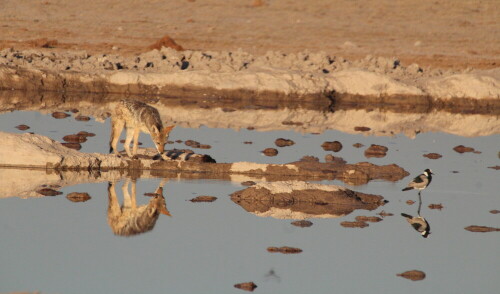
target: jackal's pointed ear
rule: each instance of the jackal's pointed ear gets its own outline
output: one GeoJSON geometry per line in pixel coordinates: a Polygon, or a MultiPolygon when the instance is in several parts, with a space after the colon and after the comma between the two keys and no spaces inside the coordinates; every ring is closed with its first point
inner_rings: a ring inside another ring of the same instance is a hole
{"type": "Polygon", "coordinates": [[[175,126],[176,125],[171,125],[173,126],[167,126],[163,128],[162,132],[165,136],[168,135],[175,126]]]}

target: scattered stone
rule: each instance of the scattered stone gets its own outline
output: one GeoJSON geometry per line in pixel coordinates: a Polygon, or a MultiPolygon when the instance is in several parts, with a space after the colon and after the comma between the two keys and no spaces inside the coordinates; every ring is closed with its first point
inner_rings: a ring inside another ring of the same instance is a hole
{"type": "Polygon", "coordinates": [[[467,147],[463,145],[459,145],[455,147],[452,149],[458,153],[473,152],[475,151],[475,149],[471,147],[467,147]]]}
{"type": "Polygon", "coordinates": [[[303,228],[308,227],[310,227],[314,224],[310,221],[305,220],[301,220],[299,221],[295,221],[291,222],[292,225],[303,228]]]}
{"type": "Polygon", "coordinates": [[[500,210],[490,210],[489,212],[493,214],[497,214],[500,213],[500,210]]]}
{"type": "Polygon", "coordinates": [[[364,147],[364,145],[360,143],[356,143],[352,145],[354,146],[352,147],[359,148],[364,147]]]}
{"type": "Polygon", "coordinates": [[[80,143],[62,143],[60,144],[68,148],[76,150],[80,150],[82,147],[80,143]]]}
{"type": "Polygon", "coordinates": [[[159,50],[163,47],[171,48],[177,51],[183,51],[184,49],[183,47],[179,45],[171,38],[167,35],[165,35],[159,40],[153,44],[149,46],[148,47],[149,50],[155,50],[153,49],[159,50]]]}
{"type": "Polygon", "coordinates": [[[410,270],[396,275],[413,281],[417,281],[425,279],[426,276],[424,272],[417,270],[410,270]]]}
{"type": "Polygon", "coordinates": [[[75,117],[75,120],[80,121],[89,121],[90,119],[90,117],[81,115],[79,115],[75,117]]]}
{"type": "Polygon", "coordinates": [[[178,143],[182,143],[184,141],[180,140],[177,140],[174,142],[178,143]]]}
{"type": "Polygon", "coordinates": [[[379,213],[377,214],[381,216],[381,217],[392,216],[394,215],[392,213],[388,213],[383,210],[379,213]]]}
{"type": "Polygon", "coordinates": [[[335,141],[331,142],[327,141],[320,146],[326,151],[328,151],[339,152],[342,148],[343,147],[342,145],[339,141],[335,141]]]}
{"type": "Polygon", "coordinates": [[[234,287],[243,290],[253,292],[256,287],[257,289],[257,285],[255,283],[251,282],[247,282],[243,283],[235,284],[234,287]]]}
{"type": "Polygon", "coordinates": [[[210,196],[198,196],[194,198],[189,200],[189,201],[194,202],[214,202],[217,198],[218,197],[210,196]]]}
{"type": "Polygon", "coordinates": [[[374,216],[356,216],[356,221],[363,222],[378,222],[382,221],[382,218],[374,216]]]}
{"type": "Polygon", "coordinates": [[[184,143],[184,144],[193,148],[199,148],[200,144],[199,142],[192,140],[186,140],[184,143]]]}
{"type": "Polygon", "coordinates": [[[202,149],[211,149],[212,148],[211,145],[205,144],[200,144],[199,148],[202,149]]]}
{"type": "Polygon", "coordinates": [[[250,126],[246,128],[248,129],[246,130],[253,130],[256,128],[252,126],[250,126]]]}
{"type": "Polygon", "coordinates": [[[487,168],[498,170],[500,170],[500,166],[496,165],[498,166],[493,166],[487,168]]]}
{"type": "Polygon", "coordinates": [[[241,185],[246,186],[252,186],[256,184],[256,182],[252,181],[244,181],[246,182],[242,182],[241,185]]]}
{"type": "Polygon", "coordinates": [[[255,0],[253,1],[251,6],[254,7],[260,7],[265,5],[265,2],[262,0],[255,0]]]}
{"type": "Polygon", "coordinates": [[[63,137],[63,139],[65,142],[72,143],[82,143],[87,141],[87,140],[86,136],[75,134],[70,134],[72,135],[67,135],[63,137]]]}
{"type": "Polygon", "coordinates": [[[251,141],[245,141],[242,143],[247,144],[253,144],[253,142],[251,141]]]}
{"type": "Polygon", "coordinates": [[[262,153],[267,156],[276,156],[278,154],[278,150],[274,148],[267,148],[263,150],[262,153]]]}
{"type": "Polygon", "coordinates": [[[445,207],[441,204],[431,204],[427,206],[431,209],[436,209],[441,210],[445,207]]]}
{"type": "Polygon", "coordinates": [[[412,200],[408,200],[405,202],[409,205],[412,205],[416,202],[412,200]]]}
{"type": "Polygon", "coordinates": [[[442,157],[443,156],[437,153],[427,153],[429,154],[425,154],[422,156],[430,159],[438,159],[442,157]]]}
{"type": "Polygon", "coordinates": [[[332,162],[341,165],[343,165],[347,163],[343,158],[334,156],[330,154],[327,154],[325,157],[325,162],[332,162]]]}
{"type": "Polygon", "coordinates": [[[81,131],[77,133],[78,136],[89,137],[94,137],[95,135],[96,134],[84,131],[81,131]]]}
{"type": "Polygon", "coordinates": [[[452,173],[456,173],[455,174],[460,172],[458,171],[452,171],[452,173]]]}
{"type": "Polygon", "coordinates": [[[160,196],[162,195],[158,193],[154,193],[148,192],[149,193],[145,193],[142,195],[149,197],[155,197],[160,196]]]}
{"type": "Polygon", "coordinates": [[[296,143],[292,140],[281,138],[278,139],[277,138],[275,142],[276,146],[281,147],[291,146],[295,144],[296,143]]]}
{"type": "Polygon", "coordinates": [[[471,226],[466,227],[465,230],[467,230],[471,232],[489,232],[500,231],[500,228],[496,228],[484,226],[471,225],[471,226]]]}
{"type": "Polygon", "coordinates": [[[79,111],[78,109],[72,109],[70,110],[69,111],[69,112],[76,113],[80,112],[79,111]]]}
{"type": "Polygon", "coordinates": [[[83,202],[87,201],[91,199],[91,196],[87,193],[74,192],[70,193],[65,197],[69,200],[73,202],[83,202]]]}
{"type": "Polygon", "coordinates": [[[373,144],[368,148],[366,149],[364,153],[366,158],[374,157],[378,158],[385,157],[388,150],[388,148],[384,146],[373,144]]]}
{"type": "Polygon", "coordinates": [[[16,127],[16,128],[23,131],[29,129],[30,127],[24,124],[22,124],[17,126],[16,127]]]}
{"type": "Polygon", "coordinates": [[[56,196],[64,193],[61,192],[50,188],[41,188],[43,189],[37,190],[37,194],[38,193],[44,196],[56,196]]]}
{"type": "Polygon", "coordinates": [[[70,116],[70,115],[64,112],[54,112],[53,114],[52,112],[52,117],[56,118],[57,119],[63,119],[69,116],[70,116]]]}
{"type": "Polygon", "coordinates": [[[353,130],[363,132],[370,131],[371,129],[371,128],[363,126],[357,126],[353,128],[355,129],[353,130]]]}
{"type": "Polygon", "coordinates": [[[302,249],[292,247],[285,246],[281,247],[268,247],[267,250],[268,252],[273,253],[293,254],[301,253],[302,251],[302,249]]]}
{"type": "Polygon", "coordinates": [[[361,221],[354,221],[348,222],[350,221],[343,221],[345,222],[341,222],[340,225],[347,228],[364,228],[369,226],[368,223],[361,221]]]}

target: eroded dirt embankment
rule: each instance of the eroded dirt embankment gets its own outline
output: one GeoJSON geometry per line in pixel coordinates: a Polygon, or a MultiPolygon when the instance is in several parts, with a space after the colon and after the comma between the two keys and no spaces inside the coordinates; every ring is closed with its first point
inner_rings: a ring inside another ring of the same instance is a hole
{"type": "Polygon", "coordinates": [[[172,97],[215,96],[254,99],[314,100],[331,98],[334,93],[361,95],[364,102],[379,102],[381,97],[392,97],[395,102],[397,97],[406,96],[405,102],[415,104],[428,103],[429,96],[433,100],[445,101],[455,98],[480,99],[488,103],[495,103],[500,97],[500,69],[475,71],[465,70],[448,70],[424,69],[415,64],[404,65],[396,58],[368,57],[362,60],[350,61],[343,58],[320,53],[301,52],[296,54],[285,54],[272,51],[259,57],[242,51],[229,52],[176,51],[168,47],[130,57],[108,54],[90,55],[85,52],[67,52],[61,53],[44,50],[29,50],[23,51],[8,49],[0,51],[0,89],[40,90],[49,91],[113,93],[156,95],[172,97]]]}

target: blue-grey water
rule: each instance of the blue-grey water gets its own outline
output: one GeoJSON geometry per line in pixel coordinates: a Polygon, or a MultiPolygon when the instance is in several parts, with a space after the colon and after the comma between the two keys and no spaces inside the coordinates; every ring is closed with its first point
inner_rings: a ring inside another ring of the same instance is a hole
{"type": "MultiPolygon", "coordinates": [[[[339,140],[344,148],[336,154],[349,162],[368,161],[377,164],[397,163],[412,175],[396,183],[377,181],[361,186],[347,186],[353,190],[381,195],[390,202],[375,211],[358,210],[342,218],[310,219],[314,225],[306,229],[292,226],[289,220],[262,217],[249,213],[230,200],[229,194],[246,187],[231,181],[170,179],[165,185],[164,194],[172,218],[161,214],[153,231],[132,237],[115,236],[107,222],[108,182],[88,183],[60,188],[61,196],[22,199],[13,195],[0,195],[0,292],[33,291],[52,293],[245,293],[232,286],[237,283],[252,281],[258,286],[254,293],[497,293],[500,286],[498,275],[500,268],[500,236],[498,232],[475,233],[464,230],[468,225],[500,226],[500,214],[491,214],[489,210],[500,209],[499,184],[499,171],[487,167],[499,165],[500,134],[469,138],[441,133],[422,133],[411,139],[400,134],[390,137],[356,135],[330,130],[318,135],[281,130],[265,132],[243,130],[200,128],[194,129],[178,127],[172,133],[172,139],[194,139],[213,148],[195,151],[209,154],[219,162],[245,161],[279,163],[295,161],[306,155],[318,156],[321,161],[327,153],[321,147],[321,142],[339,140]],[[426,168],[431,168],[435,174],[433,181],[423,193],[421,214],[431,225],[431,235],[425,240],[399,215],[403,212],[416,216],[418,203],[407,205],[406,200],[419,200],[416,191],[401,192],[408,182],[426,168]],[[353,221],[356,215],[374,216],[383,210],[395,214],[362,229],[341,227],[340,221],[353,221]],[[280,153],[275,158],[261,155],[261,149],[274,146],[274,140],[281,137],[295,140],[295,145],[278,149],[280,153]],[[388,146],[387,157],[366,159],[363,154],[365,148],[373,143],[388,146]],[[426,279],[414,282],[395,275],[413,269],[425,271],[426,279]],[[304,250],[299,254],[268,253],[266,249],[271,246],[292,246],[304,250]],[[69,202],[64,196],[74,191],[89,193],[93,199],[82,203],[69,202]],[[199,195],[210,195],[218,198],[214,203],[193,203],[188,200],[199,195]],[[452,148],[460,144],[472,147],[482,152],[458,154],[452,148]],[[444,156],[436,161],[421,156],[430,152],[439,153],[444,156]],[[431,203],[444,205],[442,210],[428,208],[431,203]],[[358,149],[351,146],[358,141],[366,146],[358,149]]],[[[15,112],[0,114],[0,131],[22,133],[14,126],[24,123],[30,126],[32,131],[60,141],[63,136],[83,130],[95,133],[83,146],[83,152],[107,152],[109,122],[77,122],[70,118],[58,120],[39,112],[15,112]]],[[[137,180],[137,200],[140,205],[151,199],[142,195],[146,192],[154,192],[161,179],[137,180]]],[[[122,180],[117,183],[118,199],[122,201],[122,180]]],[[[153,145],[143,133],[140,140],[149,148],[153,145]]],[[[339,181],[324,181],[321,183],[346,185],[339,181]]],[[[184,144],[177,143],[168,147],[185,148],[184,144]]]]}

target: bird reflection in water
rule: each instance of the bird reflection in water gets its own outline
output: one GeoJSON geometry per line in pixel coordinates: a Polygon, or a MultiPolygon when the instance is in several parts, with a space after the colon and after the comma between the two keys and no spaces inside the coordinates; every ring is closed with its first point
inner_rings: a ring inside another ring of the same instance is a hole
{"type": "Polygon", "coordinates": [[[132,236],[144,233],[153,229],[155,225],[160,213],[171,216],[170,212],[167,209],[165,200],[163,194],[163,187],[166,182],[162,180],[155,192],[156,196],[152,197],[148,204],[137,206],[136,199],[136,180],[132,180],[128,178],[124,181],[122,188],[124,201],[120,207],[115,188],[116,183],[112,182],[108,182],[108,197],[109,201],[108,208],[108,222],[114,234],[121,236],[132,236]],[[131,193],[129,193],[129,188],[130,182],[132,182],[131,193]]]}
{"type": "Polygon", "coordinates": [[[430,226],[426,219],[421,216],[420,213],[422,202],[421,196],[419,192],[419,204],[418,208],[417,215],[416,217],[403,213],[401,213],[402,216],[406,218],[407,222],[418,232],[425,238],[427,238],[431,234],[430,230],[430,226]]]}

